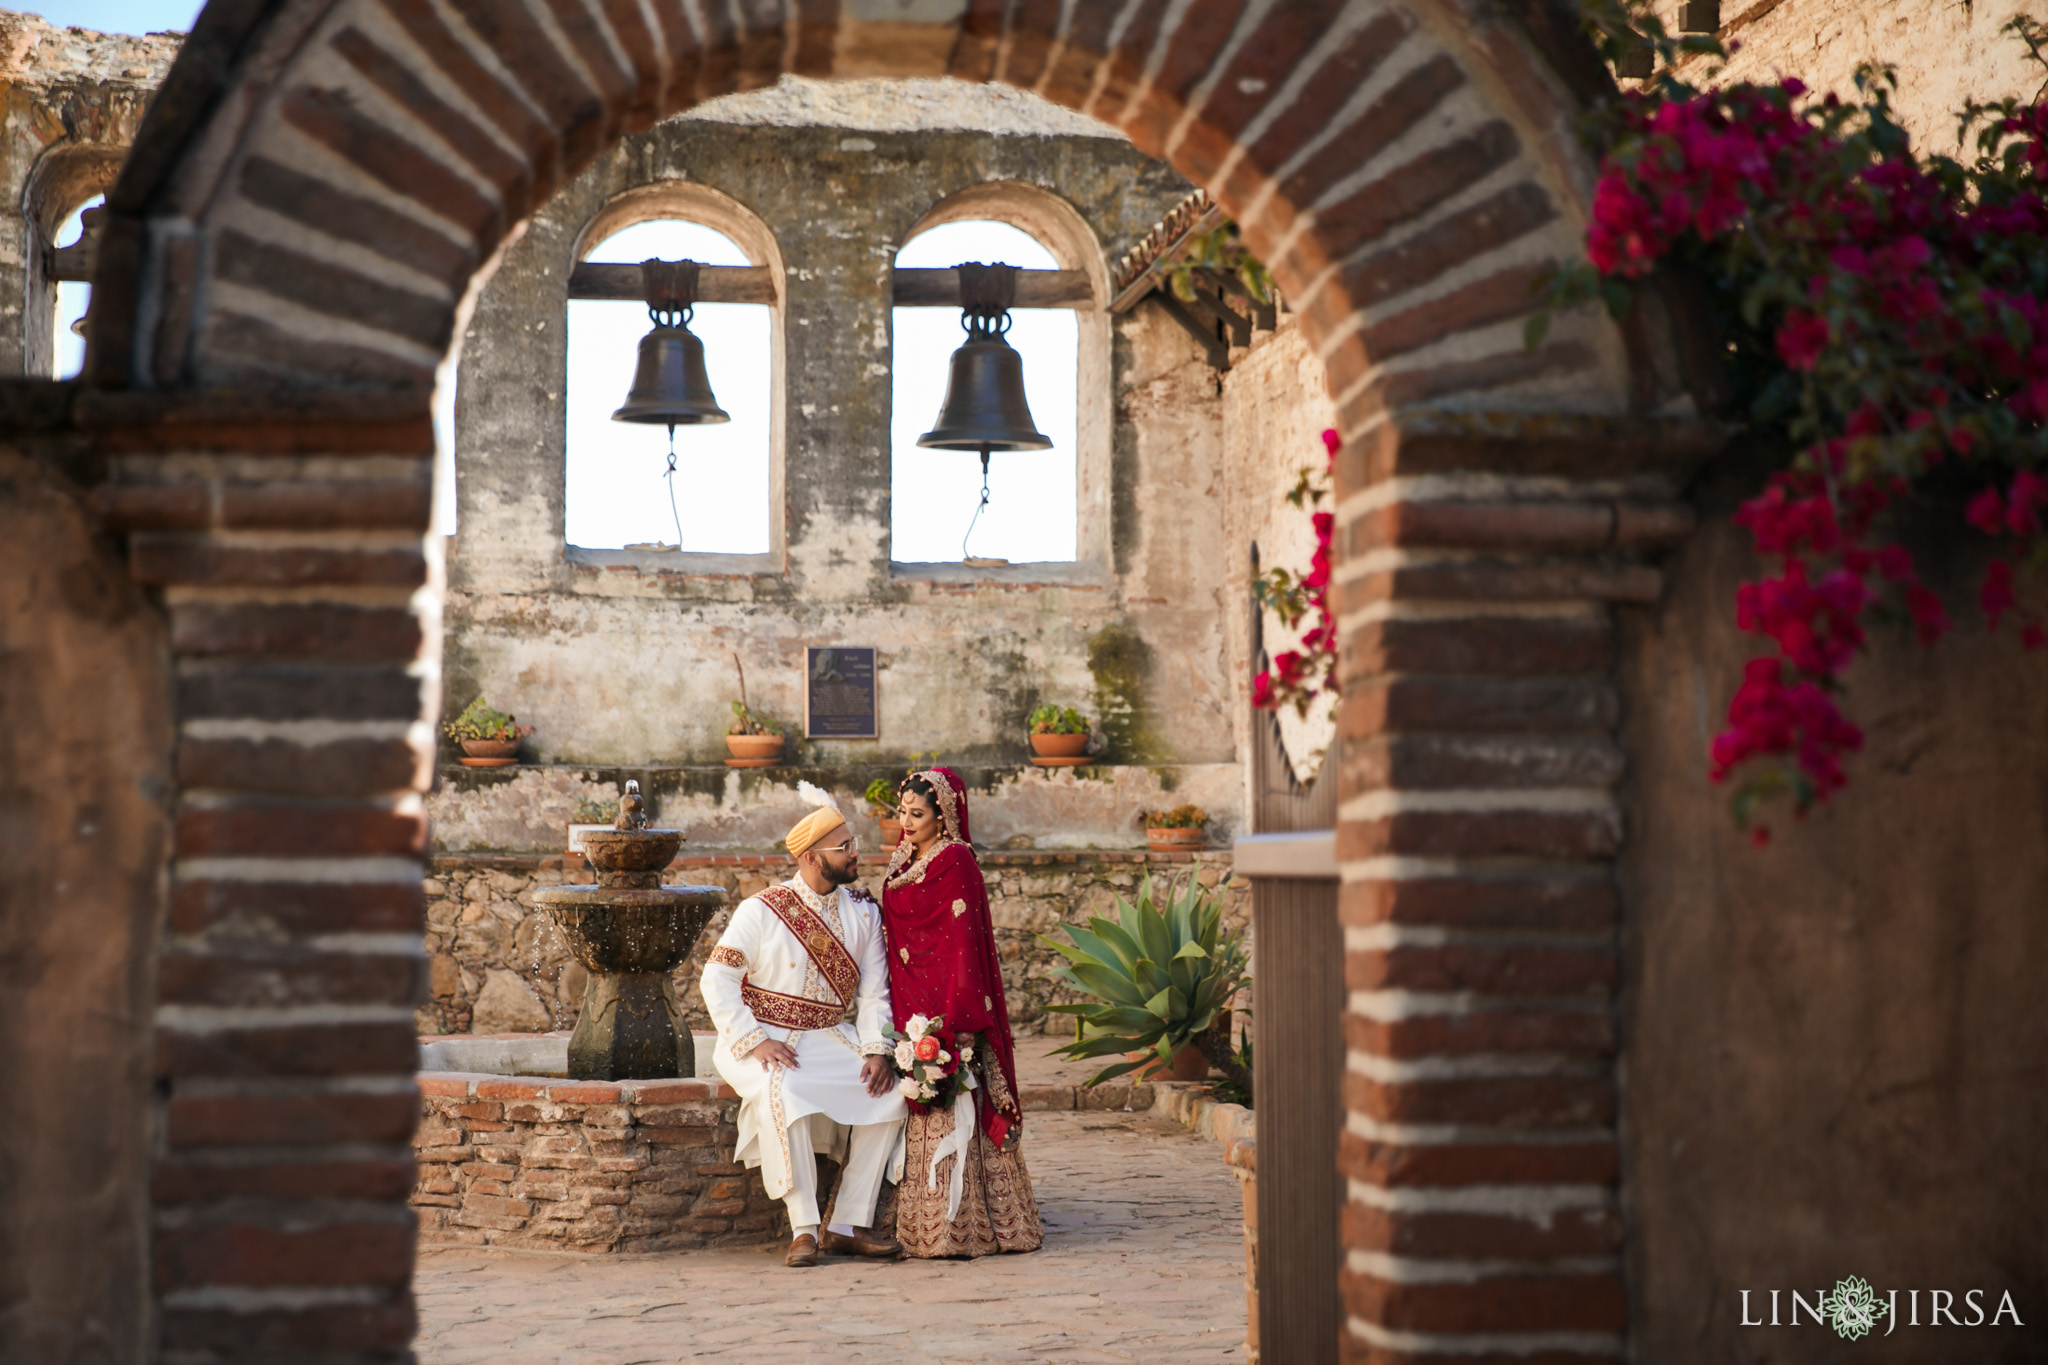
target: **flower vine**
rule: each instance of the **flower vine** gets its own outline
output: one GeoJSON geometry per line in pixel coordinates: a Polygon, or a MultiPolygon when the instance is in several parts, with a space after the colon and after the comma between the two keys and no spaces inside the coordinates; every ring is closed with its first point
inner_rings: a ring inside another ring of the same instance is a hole
{"type": "MultiPolygon", "coordinates": [[[[1272,609],[1290,630],[1298,629],[1304,620],[1312,618],[1310,628],[1301,634],[1299,647],[1273,655],[1270,668],[1254,676],[1253,697],[1255,707],[1274,710],[1289,704],[1303,717],[1317,696],[1338,692],[1337,624],[1329,603],[1334,513],[1322,510],[1312,510],[1311,517],[1316,543],[1308,572],[1299,575],[1281,566],[1267,571],[1255,581],[1254,588],[1262,604],[1272,609]]],[[[1304,466],[1286,499],[1297,509],[1318,509],[1329,496],[1340,440],[1336,430],[1321,433],[1328,457],[1323,471],[1304,466]]]]}
{"type": "MultiPolygon", "coordinates": [[[[1583,262],[1552,273],[1526,339],[1539,343],[1551,309],[1601,300],[1620,317],[1648,276],[1668,261],[1703,277],[1722,316],[1732,416],[1785,439],[1796,454],[1736,516],[1775,571],[1738,588],[1736,623],[1772,649],[1748,664],[1710,751],[1712,780],[1735,783],[1735,816],[1760,844],[1769,837],[1754,812],[1759,799],[1787,795],[1799,814],[1843,789],[1865,733],[1844,711],[1843,675],[1864,646],[1870,622],[1894,618],[1930,647],[1952,628],[1943,606],[1893,532],[1894,514],[1937,479],[1975,484],[1966,522],[2002,545],[1977,594],[1990,629],[2012,614],[2026,648],[2048,644],[2040,616],[2021,602],[2017,570],[2048,558],[2041,534],[2048,460],[2048,105],[1971,102],[1960,114],[1956,157],[1916,154],[1891,112],[1892,73],[1868,66],[1857,73],[1855,98],[1812,97],[1798,80],[1695,88],[1679,75],[1699,58],[1710,81],[1728,52],[1714,38],[1670,38],[1654,15],[1624,11],[1617,0],[1588,0],[1587,28],[1611,60],[1632,42],[1649,41],[1661,68],[1643,88],[1595,111],[1588,130],[1604,153],[1583,262]]],[[[2006,25],[2041,59],[2046,27],[2021,15],[2006,25]]]]}

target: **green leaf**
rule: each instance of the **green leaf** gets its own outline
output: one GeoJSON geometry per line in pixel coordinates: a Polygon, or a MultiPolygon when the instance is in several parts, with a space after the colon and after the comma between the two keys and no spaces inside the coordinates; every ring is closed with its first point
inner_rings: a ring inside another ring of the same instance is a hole
{"type": "Polygon", "coordinates": [[[1525,323],[1523,330],[1523,343],[1526,351],[1534,351],[1539,347],[1547,334],[1551,320],[1551,313],[1546,309],[1531,315],[1525,323]]]}
{"type": "Polygon", "coordinates": [[[1088,993],[1115,1004],[1137,1006],[1145,1004],[1145,998],[1130,978],[1104,967],[1078,964],[1071,970],[1081,988],[1088,993]]]}
{"type": "Polygon", "coordinates": [[[1144,954],[1136,938],[1119,923],[1103,918],[1091,918],[1091,927],[1102,942],[1113,950],[1120,967],[1127,972],[1134,972],[1137,962],[1144,954]]]}
{"type": "Polygon", "coordinates": [[[1140,1059],[1136,1061],[1129,1061],[1106,1068],[1084,1084],[1088,1087],[1093,1087],[1149,1064],[1149,1059],[1140,1059]]]}

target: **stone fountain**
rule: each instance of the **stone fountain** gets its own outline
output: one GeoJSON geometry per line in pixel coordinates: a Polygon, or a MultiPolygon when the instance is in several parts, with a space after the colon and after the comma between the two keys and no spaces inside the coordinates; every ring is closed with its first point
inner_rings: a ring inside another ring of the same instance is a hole
{"type": "Polygon", "coordinates": [[[583,850],[597,875],[597,884],[542,888],[534,900],[548,911],[570,949],[589,973],[579,1018],[568,1045],[568,1073],[573,1078],[604,1081],[694,1076],[695,1064],[693,1037],[682,1021],[672,972],[689,956],[702,929],[725,903],[726,891],[717,887],[660,885],[660,872],[674,859],[685,836],[681,830],[648,829],[637,781],[629,781],[614,829],[586,831],[583,850]]]}

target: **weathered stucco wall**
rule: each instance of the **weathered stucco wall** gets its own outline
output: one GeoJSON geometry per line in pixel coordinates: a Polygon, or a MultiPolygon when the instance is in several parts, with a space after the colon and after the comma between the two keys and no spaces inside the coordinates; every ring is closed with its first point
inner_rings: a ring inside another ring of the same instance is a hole
{"type": "Polygon", "coordinates": [[[1225,583],[1217,387],[1189,341],[1139,319],[1118,325],[1110,383],[1118,401],[1109,446],[1114,563],[990,571],[892,569],[889,550],[889,263],[921,218],[950,194],[988,182],[1021,182],[1058,195],[1075,208],[1110,259],[1129,247],[1188,187],[1120,138],[1063,130],[1025,132],[992,101],[998,133],[945,125],[911,130],[790,125],[814,110],[858,124],[857,113],[803,88],[763,95],[774,117],[741,124],[750,95],[630,138],[537,214],[483,292],[464,334],[457,414],[459,530],[450,559],[445,698],[452,711],[480,691],[536,728],[534,755],[584,764],[700,763],[721,761],[735,650],[747,661],[750,696],[780,716],[801,719],[801,650],[806,643],[874,645],[879,651],[880,741],[807,744],[806,763],[875,764],[934,750],[952,764],[1018,761],[1027,711],[1041,699],[1076,704],[1102,720],[1113,761],[1181,764],[1232,762],[1234,686],[1223,637],[1225,583]],[[787,274],[782,318],[787,386],[783,572],[698,574],[572,563],[563,550],[564,284],[583,225],[623,191],[682,178],[728,195],[770,228],[787,274]]]}
{"type": "Polygon", "coordinates": [[[8,869],[0,895],[0,1037],[7,1041],[13,1101],[29,1121],[0,1125],[0,1360],[28,1362],[137,1361],[143,1359],[148,1325],[151,1024],[162,876],[168,851],[169,679],[163,624],[129,577],[124,559],[83,507],[80,490],[15,449],[0,449],[0,852],[8,869]]]}
{"type": "MultiPolygon", "coordinates": [[[[1898,70],[1895,114],[1922,151],[1956,155],[1956,115],[1970,99],[1989,101],[2012,95],[2031,102],[2042,90],[2048,71],[2029,58],[2024,44],[1999,30],[2017,13],[2041,17],[2040,7],[2025,0],[1986,0],[1982,3],[1956,3],[1952,0],[1887,0],[1878,4],[1849,0],[1721,0],[1722,39],[1738,45],[1724,80],[1769,80],[1794,75],[1817,93],[1853,94],[1855,68],[1866,62],[1889,64],[1898,70]]],[[[1678,3],[1660,0],[1655,9],[1676,32],[1678,3]]]]}
{"type": "MultiPolygon", "coordinates": [[[[479,856],[435,859],[427,882],[430,1000],[417,1011],[421,1034],[535,1032],[574,1027],[588,974],[568,954],[548,917],[532,905],[537,887],[589,881],[587,864],[558,857],[479,856]]],[[[1132,896],[1145,876],[1183,886],[1190,875],[1225,895],[1225,929],[1249,935],[1249,884],[1232,878],[1228,852],[1189,854],[982,853],[1013,1027],[1020,1032],[1070,1032],[1071,1018],[1045,1012],[1045,1005],[1075,998],[1052,978],[1062,959],[1035,939],[1061,923],[1085,923],[1090,915],[1113,915],[1116,895],[1132,896]]],[[[692,957],[675,973],[678,995],[694,1027],[711,1027],[695,986],[706,956],[738,901],[790,876],[788,858],[758,855],[702,860],[684,856],[664,874],[664,882],[722,886],[731,894],[727,907],[705,928],[692,957]]],[[[882,861],[864,862],[862,883],[879,895],[882,861]]]]}
{"type": "Polygon", "coordinates": [[[0,196],[8,211],[0,216],[0,375],[52,375],[56,288],[45,275],[43,255],[65,217],[111,183],[140,121],[147,98],[167,72],[180,44],[180,35],[125,36],[54,26],[33,15],[0,10],[0,196]]]}
{"type": "Polygon", "coordinates": [[[1983,565],[1955,504],[1928,513],[1941,536],[1914,547],[1959,628],[1933,653],[1885,630],[1849,677],[1849,705],[1870,736],[1845,793],[1805,822],[1778,819],[1772,844],[1757,850],[1731,825],[1724,791],[1707,783],[1707,746],[1755,642],[1734,629],[1733,588],[1758,568],[1729,513],[1747,483],[1716,475],[1700,498],[1703,526],[1668,563],[1669,586],[1658,608],[1624,613],[1623,664],[1631,774],[1626,860],[1624,1127],[1635,1359],[1664,1362],[2037,1359],[2048,1269],[2048,1093],[2041,1076],[2048,1045],[2048,912],[2048,713],[2040,705],[2041,658],[2021,651],[2011,628],[1987,638],[1974,600],[1983,565]],[[1739,1290],[1819,1290],[1853,1273],[1879,1289],[1952,1291],[2014,1291],[2027,1331],[1899,1329],[1886,1343],[1840,1341],[1826,1328],[1740,1328],[1739,1290]]]}
{"type": "MultiPolygon", "coordinates": [[[[1291,314],[1282,313],[1274,333],[1254,332],[1250,350],[1236,352],[1223,384],[1223,468],[1226,481],[1225,542],[1240,550],[1232,565],[1226,622],[1232,659],[1249,660],[1249,602],[1251,569],[1248,546],[1259,546],[1262,569],[1285,568],[1298,575],[1309,571],[1315,544],[1310,505],[1297,507],[1285,500],[1305,467],[1314,471],[1328,488],[1327,455],[1320,433],[1336,425],[1336,407],[1328,392],[1323,369],[1291,314]]],[[[1335,735],[1333,698],[1301,717],[1288,707],[1279,713],[1283,737],[1299,778],[1312,778],[1335,735]]],[[[1250,752],[1250,668],[1236,669],[1236,737],[1240,753],[1250,752]]],[[[1302,627],[1291,631],[1268,609],[1262,627],[1269,656],[1298,645],[1302,627]]],[[[1319,510],[1335,510],[1327,498],[1319,510]]]]}
{"type": "MultiPolygon", "coordinates": [[[[579,800],[591,800],[613,811],[629,780],[638,780],[657,824],[686,831],[690,850],[777,850],[789,827],[814,807],[797,788],[805,780],[834,794],[870,850],[881,849],[880,832],[860,794],[877,776],[894,782],[904,771],[896,766],[733,770],[722,766],[686,768],[600,768],[569,765],[524,766],[500,769],[445,768],[427,806],[436,850],[444,852],[497,851],[561,853],[579,800]]],[[[1211,841],[1224,844],[1239,831],[1234,809],[1242,779],[1237,765],[1103,765],[1048,770],[1025,766],[961,767],[970,790],[972,835],[980,847],[1016,850],[1122,848],[1143,845],[1142,813],[1191,801],[1212,811],[1211,841]]]]}

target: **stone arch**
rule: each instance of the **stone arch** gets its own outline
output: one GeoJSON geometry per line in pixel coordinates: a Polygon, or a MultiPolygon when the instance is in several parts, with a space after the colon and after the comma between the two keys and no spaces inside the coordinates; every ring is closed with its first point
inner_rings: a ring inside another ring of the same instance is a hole
{"type": "Polygon", "coordinates": [[[986,218],[1013,224],[1043,244],[1062,268],[1086,273],[1096,308],[1078,312],[1077,377],[1080,385],[1076,407],[1077,511],[1076,562],[1104,572],[1111,561],[1111,326],[1106,306],[1111,296],[1108,264],[1092,228],[1069,202],[1044,187],[1004,180],[971,186],[952,193],[930,208],[903,234],[897,250],[929,229],[945,223],[986,218]]]}
{"type": "MultiPolygon", "coordinates": [[[[665,179],[631,188],[609,198],[576,232],[568,260],[561,263],[564,276],[610,236],[638,223],[665,218],[687,219],[725,234],[752,263],[769,269],[775,297],[769,307],[769,507],[778,508],[784,504],[787,466],[787,354],[785,330],[786,264],[782,248],[772,228],[749,208],[712,186],[682,179],[665,179]]],[[[757,556],[720,556],[721,560],[736,565],[745,561],[780,566],[787,552],[787,530],[781,517],[770,516],[767,552],[757,556]]]]}
{"type": "Polygon", "coordinates": [[[180,677],[170,951],[207,966],[164,979],[157,1014],[160,1123],[155,1253],[162,1339],[196,1361],[318,1349],[366,1361],[409,1338],[412,933],[417,930],[439,579],[426,531],[431,383],[478,278],[526,216],[620,136],[703,99],[795,74],[931,76],[1006,82],[1108,122],[1212,192],[1299,310],[1341,405],[1337,597],[1344,627],[1339,847],[1347,984],[1345,1333],[1357,1359],[1474,1358],[1502,1342],[1559,1359],[1617,1359],[1624,1331],[1612,1074],[1617,750],[1609,606],[1656,590],[1625,552],[1679,532],[1667,474],[1699,447],[1682,422],[1651,414],[1682,396],[1658,356],[1596,317],[1564,318],[1535,353],[1518,339],[1533,271],[1576,250],[1592,171],[1572,132],[1579,101],[1605,78],[1549,0],[1490,9],[1472,0],[1131,0],[1070,6],[1043,0],[282,0],[203,13],[111,196],[87,391],[73,419],[119,457],[102,504],[141,582],[164,592],[180,677]]]}

